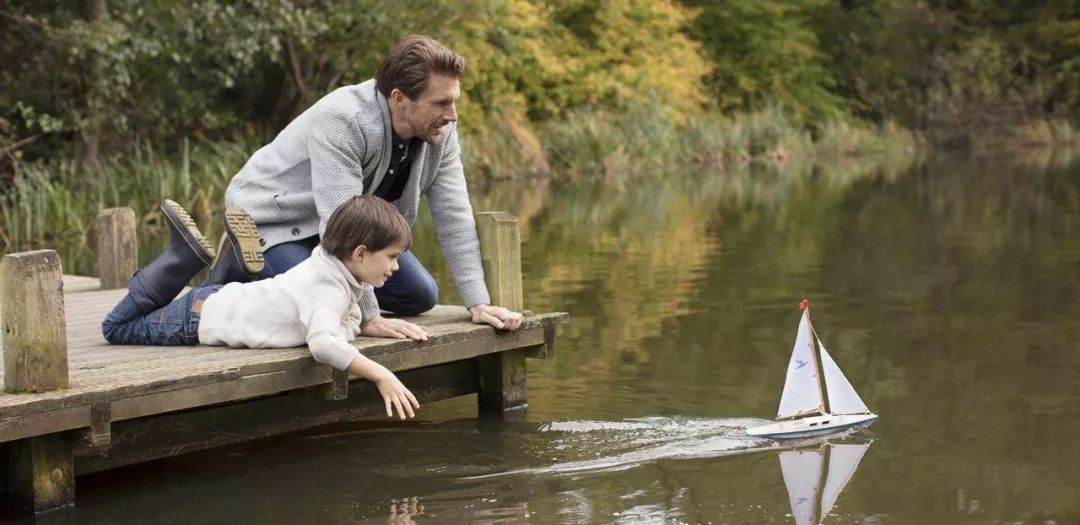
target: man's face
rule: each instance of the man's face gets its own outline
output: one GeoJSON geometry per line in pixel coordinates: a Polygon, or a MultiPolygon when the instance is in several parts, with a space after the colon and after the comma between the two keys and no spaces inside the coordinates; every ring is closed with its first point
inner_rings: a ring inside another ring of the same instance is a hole
{"type": "Polygon", "coordinates": [[[401,110],[402,120],[412,135],[432,144],[441,144],[444,134],[443,128],[448,124],[457,120],[456,101],[460,96],[460,83],[458,78],[432,73],[429,78],[425,90],[419,94],[415,100],[410,99],[398,90],[391,93],[391,97],[401,110]]]}

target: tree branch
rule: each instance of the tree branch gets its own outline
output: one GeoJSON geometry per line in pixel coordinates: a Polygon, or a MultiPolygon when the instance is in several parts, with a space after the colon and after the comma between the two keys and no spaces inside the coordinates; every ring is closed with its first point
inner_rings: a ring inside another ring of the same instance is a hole
{"type": "Polygon", "coordinates": [[[305,100],[309,97],[310,92],[303,79],[298,55],[292,43],[290,38],[285,38],[285,44],[288,57],[290,74],[294,84],[299,93],[300,100],[305,100]]]}

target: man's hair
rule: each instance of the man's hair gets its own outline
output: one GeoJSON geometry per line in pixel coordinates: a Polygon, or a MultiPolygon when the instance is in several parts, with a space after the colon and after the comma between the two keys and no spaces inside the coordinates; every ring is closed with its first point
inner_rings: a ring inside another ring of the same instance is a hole
{"type": "Polygon", "coordinates": [[[387,99],[394,88],[399,89],[409,98],[415,100],[426,87],[430,74],[434,73],[459,78],[465,71],[465,61],[461,56],[429,37],[422,35],[412,35],[403,39],[387,53],[375,76],[376,86],[387,99]]]}
{"type": "Polygon", "coordinates": [[[321,240],[324,251],[340,259],[347,259],[358,245],[364,245],[372,252],[382,250],[388,247],[401,247],[407,250],[411,245],[412,239],[410,226],[396,207],[381,198],[369,195],[357,195],[342,204],[331,214],[321,240]]]}

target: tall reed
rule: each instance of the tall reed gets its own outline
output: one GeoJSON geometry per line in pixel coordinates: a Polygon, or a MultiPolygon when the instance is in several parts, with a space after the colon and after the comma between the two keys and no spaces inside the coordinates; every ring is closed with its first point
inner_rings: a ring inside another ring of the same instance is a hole
{"type": "MultiPolygon", "coordinates": [[[[162,238],[165,227],[156,209],[165,198],[171,198],[186,205],[213,235],[221,230],[211,219],[211,212],[222,205],[224,188],[249,155],[250,147],[241,143],[193,143],[184,139],[175,158],[163,155],[149,142],[136,142],[127,153],[103,160],[96,176],[88,176],[75,161],[64,159],[27,165],[11,186],[0,194],[0,248],[5,252],[47,248],[61,248],[80,261],[88,260],[76,254],[89,250],[92,231],[90,227],[99,212],[104,208],[129,206],[136,212],[139,234],[148,238],[162,238]]],[[[73,262],[72,266],[65,265],[65,271],[87,271],[86,262],[73,262]]]]}

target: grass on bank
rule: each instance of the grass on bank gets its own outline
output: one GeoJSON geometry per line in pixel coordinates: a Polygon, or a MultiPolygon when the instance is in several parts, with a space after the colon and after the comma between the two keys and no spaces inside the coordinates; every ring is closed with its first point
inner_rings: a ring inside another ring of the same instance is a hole
{"type": "Polygon", "coordinates": [[[533,133],[516,122],[503,120],[462,139],[470,166],[494,178],[553,174],[564,177],[599,176],[609,179],[669,170],[670,166],[721,168],[727,165],[757,162],[784,165],[792,162],[815,163],[843,157],[868,156],[891,158],[914,154],[918,145],[915,135],[892,124],[879,127],[855,121],[838,121],[825,123],[812,131],[792,123],[778,106],[757,112],[731,117],[708,113],[694,118],[685,125],[678,125],[657,111],[647,108],[637,108],[621,114],[585,111],[571,112],[557,122],[542,124],[533,133]]]}

